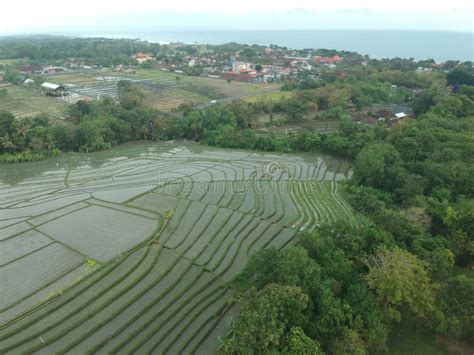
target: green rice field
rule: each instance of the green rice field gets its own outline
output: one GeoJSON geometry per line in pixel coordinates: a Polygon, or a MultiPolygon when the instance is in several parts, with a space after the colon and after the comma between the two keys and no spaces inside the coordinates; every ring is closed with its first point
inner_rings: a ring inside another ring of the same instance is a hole
{"type": "Polygon", "coordinates": [[[162,354],[215,353],[218,348],[218,338],[227,331],[230,318],[238,311],[232,301],[234,293],[228,282],[243,269],[253,252],[266,248],[283,248],[293,242],[297,231],[312,230],[322,223],[343,219],[355,225],[360,222],[341,194],[341,184],[353,174],[348,161],[312,154],[288,155],[208,148],[184,142],[170,143],[129,143],[108,151],[90,154],[65,154],[44,161],[13,165],[0,164],[0,279],[5,290],[0,295],[0,354],[38,353],[99,354],[113,353],[162,354]]]}

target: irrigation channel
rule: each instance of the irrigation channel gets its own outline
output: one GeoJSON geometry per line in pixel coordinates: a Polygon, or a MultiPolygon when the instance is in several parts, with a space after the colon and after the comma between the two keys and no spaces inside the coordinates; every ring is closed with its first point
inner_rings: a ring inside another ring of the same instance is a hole
{"type": "Polygon", "coordinates": [[[350,165],[344,161],[325,156],[267,154],[245,151],[214,149],[186,143],[131,143],[100,153],[63,155],[43,161],[16,165],[0,165],[0,278],[2,289],[0,296],[0,354],[36,353],[71,353],[209,354],[217,350],[219,336],[225,333],[236,309],[232,302],[234,291],[228,283],[245,265],[251,255],[262,248],[282,248],[294,241],[295,234],[301,230],[312,230],[322,223],[342,219],[354,224],[359,223],[350,207],[340,194],[340,184],[351,175],[350,165]]]}

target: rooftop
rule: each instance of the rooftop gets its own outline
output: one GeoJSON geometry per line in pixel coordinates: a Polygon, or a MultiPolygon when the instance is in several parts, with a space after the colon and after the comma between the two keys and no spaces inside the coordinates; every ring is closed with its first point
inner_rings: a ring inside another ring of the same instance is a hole
{"type": "Polygon", "coordinates": [[[57,84],[45,82],[45,83],[41,84],[42,88],[44,88],[52,90],[56,90],[62,87],[62,86],[57,84]]]}

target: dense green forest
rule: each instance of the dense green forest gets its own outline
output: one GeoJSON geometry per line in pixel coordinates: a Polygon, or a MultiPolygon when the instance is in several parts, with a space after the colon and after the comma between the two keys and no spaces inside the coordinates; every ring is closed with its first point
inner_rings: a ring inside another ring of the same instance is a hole
{"type": "MultiPolygon", "coordinates": [[[[472,65],[458,65],[449,72],[417,73],[409,62],[402,60],[373,61],[368,67],[356,66],[341,78],[336,71],[322,71],[319,80],[303,78],[283,86],[291,95],[275,100],[264,98],[253,102],[237,101],[200,110],[182,106],[182,118],[145,107],[143,93],[128,81],[118,82],[119,103],[107,98],[100,101],[81,101],[70,107],[68,124],[52,125],[48,117],[43,115],[31,119],[17,120],[8,112],[0,112],[0,160],[11,162],[39,159],[63,151],[89,152],[106,149],[128,140],[188,139],[219,147],[286,152],[325,152],[351,158],[354,162],[354,175],[346,188],[346,196],[365,222],[360,228],[341,223],[322,226],[312,233],[300,233],[295,244],[283,250],[270,249],[258,252],[233,283],[241,292],[239,299],[241,310],[221,344],[222,353],[362,354],[386,351],[392,328],[407,314],[435,333],[466,340],[474,339],[474,154],[474,94],[472,65]],[[264,134],[254,129],[260,115],[284,117],[284,123],[299,124],[308,120],[335,121],[338,128],[329,134],[307,129],[284,135],[264,134]],[[389,128],[384,122],[368,124],[354,120],[351,114],[363,110],[370,112],[372,105],[408,103],[413,109],[416,117],[389,128]]],[[[109,45],[105,41],[89,53],[90,48],[77,47],[69,54],[94,57],[109,45]]],[[[18,56],[34,55],[23,50],[20,43],[7,47],[18,56]]],[[[55,56],[54,51],[48,50],[42,57],[55,56]]],[[[132,49],[124,46],[123,55],[132,49]]]]}
{"type": "Polygon", "coordinates": [[[362,126],[343,118],[338,132],[328,136],[317,136],[310,132],[286,139],[281,144],[286,147],[298,147],[304,150],[321,149],[355,158],[355,175],[347,187],[347,194],[356,210],[367,217],[366,226],[357,228],[342,224],[323,226],[311,234],[301,233],[296,245],[282,251],[264,250],[257,254],[234,283],[242,290],[242,311],[223,340],[222,351],[226,353],[259,353],[274,352],[312,354],[316,353],[361,354],[386,351],[391,331],[404,313],[417,318],[419,323],[437,333],[470,340],[474,339],[474,277],[471,270],[474,260],[474,115],[473,87],[463,86],[456,94],[435,99],[418,118],[389,129],[381,126],[362,126]]]}
{"type": "Polygon", "coordinates": [[[49,61],[57,61],[74,58],[75,59],[87,60],[90,64],[105,65],[110,65],[126,63],[130,62],[130,56],[135,53],[140,52],[149,52],[156,53],[160,51],[160,45],[148,42],[131,39],[81,38],[76,38],[44,35],[42,36],[26,36],[0,37],[0,59],[15,59],[28,58],[28,62],[45,63],[49,61]]]}

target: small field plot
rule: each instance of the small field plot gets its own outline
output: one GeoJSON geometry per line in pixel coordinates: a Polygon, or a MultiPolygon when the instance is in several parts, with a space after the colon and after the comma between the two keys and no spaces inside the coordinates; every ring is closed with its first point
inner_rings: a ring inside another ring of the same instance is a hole
{"type": "Polygon", "coordinates": [[[54,98],[46,96],[40,93],[38,89],[25,87],[17,85],[13,85],[6,88],[8,94],[4,97],[0,96],[0,110],[5,110],[10,112],[17,118],[31,117],[43,113],[47,114],[51,119],[56,120],[64,119],[67,108],[67,104],[54,98]]]}
{"type": "Polygon", "coordinates": [[[344,220],[351,224],[356,225],[357,221],[351,208],[345,200],[340,196],[338,184],[333,182],[293,182],[290,187],[292,196],[298,207],[301,212],[300,217],[292,226],[301,230],[312,230],[318,226],[325,223],[334,222],[340,220],[344,220]]]}
{"type": "Polygon", "coordinates": [[[39,227],[38,229],[48,235],[80,252],[88,257],[104,262],[124,252],[150,237],[158,226],[158,221],[142,216],[108,208],[97,206],[93,206],[80,210],[54,220],[39,227]]]}
{"type": "Polygon", "coordinates": [[[0,65],[8,66],[12,66],[22,61],[22,59],[20,58],[16,59],[0,59],[0,65]]]}
{"type": "Polygon", "coordinates": [[[4,241],[15,236],[23,232],[30,230],[32,226],[25,222],[22,221],[5,227],[0,229],[0,241],[4,241]]]}
{"type": "Polygon", "coordinates": [[[40,290],[64,275],[70,272],[85,262],[85,257],[58,243],[54,243],[29,255],[27,257],[21,258],[0,268],[0,278],[2,285],[2,291],[0,294],[0,312],[14,305],[30,295],[40,290]]]}
{"type": "Polygon", "coordinates": [[[151,192],[132,200],[134,201],[129,202],[129,205],[137,207],[142,208],[160,213],[161,215],[165,215],[169,211],[174,211],[178,205],[179,199],[174,196],[167,195],[151,192]]]}
{"type": "Polygon", "coordinates": [[[167,112],[172,110],[183,104],[187,104],[196,105],[211,100],[212,98],[193,92],[188,91],[180,87],[173,86],[167,89],[159,89],[148,86],[142,90],[145,92],[145,103],[150,106],[159,110],[167,112]]]}
{"type": "Polygon", "coordinates": [[[38,249],[45,247],[54,242],[53,240],[38,232],[34,230],[29,231],[16,236],[0,242],[0,267],[12,262],[17,259],[21,257],[27,256],[28,254],[32,253],[38,249]]]}

